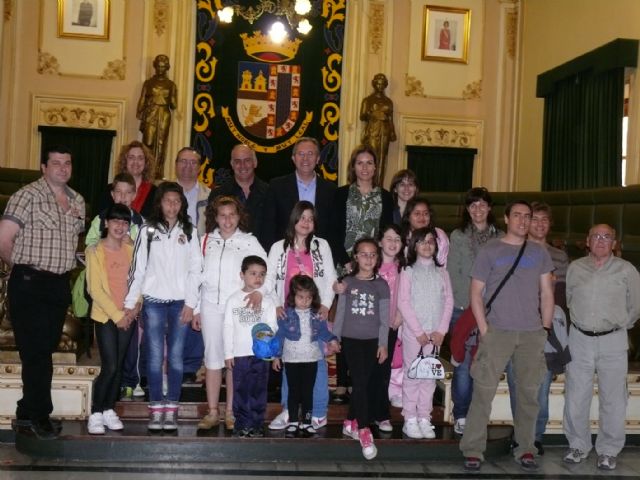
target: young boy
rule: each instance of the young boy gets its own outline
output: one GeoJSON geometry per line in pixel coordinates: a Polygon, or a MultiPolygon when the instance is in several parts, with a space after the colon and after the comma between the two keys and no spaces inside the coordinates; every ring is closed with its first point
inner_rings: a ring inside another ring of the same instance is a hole
{"type": "MultiPolygon", "coordinates": [[[[121,203],[131,209],[132,217],[129,234],[132,242],[136,239],[138,231],[143,222],[142,216],[131,208],[131,203],[135,197],[136,191],[135,181],[131,175],[127,173],[120,173],[115,176],[111,186],[111,193],[114,203],[121,203]]],[[[100,240],[104,222],[105,209],[96,216],[93,220],[85,238],[85,243],[87,247],[95,244],[100,240]]]]}
{"type": "Polygon", "coordinates": [[[267,390],[269,363],[256,357],[252,349],[253,344],[252,327],[259,323],[265,323],[275,331],[277,327],[275,303],[268,297],[263,297],[260,311],[256,311],[246,306],[245,296],[263,285],[268,265],[261,257],[251,255],[243,259],[240,275],[244,283],[244,287],[230,296],[227,301],[223,326],[224,356],[226,368],[233,368],[233,411],[235,418],[234,435],[242,437],[263,437],[263,426],[267,400],[267,390]]]}

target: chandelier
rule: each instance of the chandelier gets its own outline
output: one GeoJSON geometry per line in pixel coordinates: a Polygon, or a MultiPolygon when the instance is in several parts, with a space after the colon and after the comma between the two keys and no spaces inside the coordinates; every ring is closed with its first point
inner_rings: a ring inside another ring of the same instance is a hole
{"type": "MultiPolygon", "coordinates": [[[[251,24],[266,13],[285,18],[292,30],[295,29],[301,34],[305,35],[311,31],[312,25],[305,16],[311,12],[311,4],[310,0],[259,0],[258,6],[245,6],[239,5],[227,6],[217,12],[219,20],[224,23],[231,23],[234,14],[238,15],[243,18],[251,24]]],[[[281,43],[288,35],[285,26],[280,20],[273,23],[269,32],[270,39],[276,43],[281,43]]]]}

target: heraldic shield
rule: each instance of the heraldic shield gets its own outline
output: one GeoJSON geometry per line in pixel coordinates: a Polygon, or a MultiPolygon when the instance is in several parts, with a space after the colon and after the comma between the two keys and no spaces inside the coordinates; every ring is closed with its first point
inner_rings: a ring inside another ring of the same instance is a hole
{"type": "Polygon", "coordinates": [[[300,101],[301,69],[299,65],[277,65],[260,62],[240,61],[238,67],[237,116],[243,128],[249,133],[254,136],[266,139],[275,139],[283,136],[290,132],[294,127],[299,115],[300,101]]]}

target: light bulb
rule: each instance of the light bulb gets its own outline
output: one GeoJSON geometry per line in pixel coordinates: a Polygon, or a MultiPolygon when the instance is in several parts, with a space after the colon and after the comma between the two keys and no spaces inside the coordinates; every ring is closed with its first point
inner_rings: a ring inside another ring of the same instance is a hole
{"type": "Polygon", "coordinates": [[[296,0],[294,8],[296,13],[300,15],[305,15],[310,12],[311,8],[311,5],[310,0],[296,0]]]}
{"type": "Polygon", "coordinates": [[[282,22],[276,20],[273,24],[269,32],[269,36],[274,43],[282,43],[288,36],[287,32],[282,22]]]}
{"type": "Polygon", "coordinates": [[[222,9],[217,11],[218,19],[219,17],[220,22],[225,23],[231,23],[233,18],[234,10],[231,6],[227,6],[222,9]]]}
{"type": "Polygon", "coordinates": [[[304,19],[298,23],[297,31],[304,35],[305,35],[311,31],[312,27],[311,23],[306,19],[304,19]]]}

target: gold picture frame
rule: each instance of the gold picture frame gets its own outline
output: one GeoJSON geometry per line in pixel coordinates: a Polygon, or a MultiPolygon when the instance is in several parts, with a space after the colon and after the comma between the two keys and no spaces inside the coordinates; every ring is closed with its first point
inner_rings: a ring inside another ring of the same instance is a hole
{"type": "Polygon", "coordinates": [[[470,33],[471,9],[453,8],[430,5],[425,5],[424,10],[422,46],[422,60],[429,61],[457,62],[467,64],[468,56],[470,33]]]}
{"type": "Polygon", "coordinates": [[[57,36],[61,38],[68,38],[92,40],[109,40],[110,0],[58,0],[58,25],[57,36]]]}

